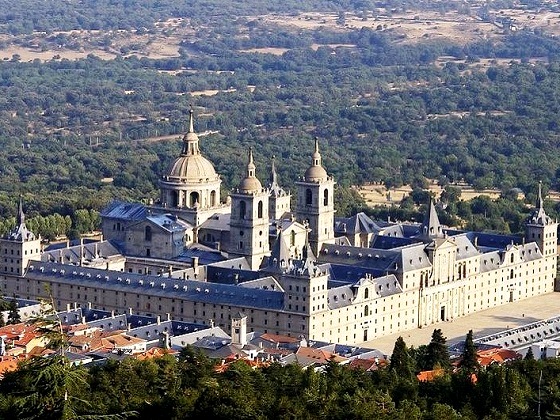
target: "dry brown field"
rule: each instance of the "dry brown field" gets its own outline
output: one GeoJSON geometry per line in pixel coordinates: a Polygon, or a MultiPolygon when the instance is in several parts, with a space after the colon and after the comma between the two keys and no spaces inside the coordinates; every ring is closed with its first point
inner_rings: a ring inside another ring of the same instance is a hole
{"type": "MultiPolygon", "coordinates": [[[[364,28],[392,32],[399,43],[412,43],[428,39],[449,39],[461,44],[477,40],[503,37],[505,31],[501,25],[482,21],[476,15],[476,7],[472,7],[472,14],[460,14],[455,11],[442,13],[433,11],[408,10],[404,12],[395,13],[381,8],[367,11],[365,15],[358,15],[354,13],[345,13],[344,24],[340,24],[338,13],[303,13],[297,16],[279,15],[247,16],[246,21],[258,20],[262,24],[287,28],[292,28],[296,31],[323,28],[340,31],[346,31],[364,28]]],[[[0,36],[4,47],[0,51],[0,59],[8,60],[17,54],[22,61],[64,59],[76,60],[93,54],[103,59],[111,59],[119,55],[136,55],[140,57],[161,58],[178,57],[180,43],[184,40],[195,41],[195,31],[188,19],[174,18],[155,24],[150,33],[138,33],[134,31],[89,31],[81,30],[54,33],[50,35],[64,34],[72,39],[74,45],[70,48],[64,45],[56,45],[44,42],[47,37],[45,33],[36,33],[31,36],[25,35],[18,37],[0,36]],[[108,36],[112,42],[105,47],[99,47],[99,40],[108,36]]],[[[539,29],[551,34],[560,35],[560,14],[544,10],[505,9],[494,15],[510,18],[512,22],[512,30],[529,29],[539,29]]],[[[260,48],[244,50],[244,52],[282,54],[288,50],[283,48],[260,48]]],[[[330,48],[346,47],[350,48],[354,45],[324,44],[330,48]]],[[[508,64],[511,60],[496,60],[489,64],[508,64]]],[[[468,66],[483,66],[489,65],[482,61],[468,66]]],[[[313,43],[312,48],[316,49],[324,45],[313,43]]],[[[443,57],[439,63],[447,61],[443,57]]]]}
{"type": "MultiPolygon", "coordinates": [[[[383,184],[368,184],[358,187],[354,187],[363,198],[368,206],[376,206],[383,205],[387,206],[399,204],[402,199],[408,196],[412,192],[412,188],[407,185],[397,188],[392,188],[388,190],[383,184]]],[[[462,184],[457,186],[461,189],[461,199],[467,201],[481,195],[489,196],[492,200],[500,197],[500,190],[492,189],[477,191],[467,185],[462,184]]],[[[441,195],[442,187],[433,181],[428,188],[437,198],[441,195]]],[[[560,195],[552,193],[548,196],[553,199],[556,198],[560,202],[560,195]]]]}

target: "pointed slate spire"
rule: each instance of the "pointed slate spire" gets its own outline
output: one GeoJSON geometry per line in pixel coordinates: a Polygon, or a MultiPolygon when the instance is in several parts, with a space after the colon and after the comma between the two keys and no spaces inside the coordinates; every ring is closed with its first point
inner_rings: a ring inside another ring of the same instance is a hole
{"type": "Polygon", "coordinates": [[[277,185],[278,185],[277,178],[277,174],[275,166],[275,157],[273,154],[271,162],[270,186],[273,187],[277,185]]]}
{"type": "Polygon", "coordinates": [[[430,238],[443,237],[442,227],[438,218],[433,199],[430,197],[429,209],[422,224],[421,229],[421,236],[426,239],[430,238]]]}
{"type": "Polygon", "coordinates": [[[542,181],[539,181],[538,190],[538,196],[537,207],[538,209],[542,209],[544,208],[542,196],[542,181]]]}
{"type": "Polygon", "coordinates": [[[25,224],[25,215],[23,209],[23,199],[21,195],[20,194],[19,201],[18,209],[17,222],[18,226],[24,224],[25,224]]]}
{"type": "Polygon", "coordinates": [[[35,236],[32,232],[27,229],[25,222],[25,216],[23,208],[23,199],[21,195],[20,195],[18,207],[17,222],[16,227],[8,234],[8,239],[20,241],[24,241],[35,240],[35,236]]]}
{"type": "Polygon", "coordinates": [[[532,213],[527,221],[528,223],[532,224],[547,225],[552,223],[552,219],[547,215],[544,209],[544,202],[542,196],[542,183],[543,182],[539,181],[538,192],[538,196],[535,210],[532,213]]]}
{"type": "Polygon", "coordinates": [[[288,246],[283,236],[283,231],[279,230],[277,238],[273,246],[271,251],[271,255],[269,258],[269,267],[277,268],[283,271],[287,270],[290,260],[290,251],[288,246]]]}

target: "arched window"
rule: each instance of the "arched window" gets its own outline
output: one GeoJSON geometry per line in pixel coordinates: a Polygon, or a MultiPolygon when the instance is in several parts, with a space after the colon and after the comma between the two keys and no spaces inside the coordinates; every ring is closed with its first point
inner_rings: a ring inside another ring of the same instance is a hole
{"type": "Polygon", "coordinates": [[[290,234],[290,246],[295,246],[295,243],[296,235],[295,231],[292,230],[290,234]]]}
{"type": "Polygon", "coordinates": [[[258,203],[258,213],[257,217],[259,218],[263,218],[263,203],[264,202],[260,201],[258,203]]]}
{"type": "Polygon", "coordinates": [[[210,206],[214,207],[215,205],[216,207],[216,191],[212,190],[210,194],[210,206]]]}
{"type": "Polygon", "coordinates": [[[308,205],[312,205],[312,193],[311,189],[306,189],[305,198],[305,204],[308,205]]]}
{"type": "Polygon", "coordinates": [[[245,219],[246,215],[246,202],[242,200],[239,205],[239,213],[240,219],[245,219]]]}
{"type": "Polygon", "coordinates": [[[179,192],[177,191],[172,191],[171,194],[171,207],[175,207],[179,206],[179,192]]]}
{"type": "Polygon", "coordinates": [[[189,202],[189,207],[194,208],[199,202],[199,196],[198,192],[192,192],[190,193],[189,202]]]}
{"type": "Polygon", "coordinates": [[[367,304],[364,308],[364,317],[368,316],[369,314],[369,308],[367,304]]]}
{"type": "Polygon", "coordinates": [[[150,226],[146,226],[145,229],[145,241],[151,241],[152,239],[152,228],[150,226]]]}
{"type": "Polygon", "coordinates": [[[515,262],[514,261],[514,255],[512,252],[511,257],[511,263],[515,262]]]}
{"type": "Polygon", "coordinates": [[[369,298],[369,288],[365,288],[364,293],[364,298],[367,299],[369,298]]]}
{"type": "Polygon", "coordinates": [[[325,189],[324,192],[323,202],[324,206],[328,206],[329,202],[329,193],[328,189],[325,189]]]}

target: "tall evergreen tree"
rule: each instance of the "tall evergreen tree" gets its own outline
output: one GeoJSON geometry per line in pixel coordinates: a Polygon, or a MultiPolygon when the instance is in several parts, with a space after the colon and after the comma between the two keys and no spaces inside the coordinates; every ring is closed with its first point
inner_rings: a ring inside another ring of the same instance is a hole
{"type": "Polygon", "coordinates": [[[524,358],[524,360],[535,360],[534,354],[532,350],[532,347],[529,347],[527,352],[524,358]]]}
{"type": "Polygon", "coordinates": [[[394,372],[400,377],[404,378],[408,378],[412,377],[414,369],[413,366],[413,361],[405,342],[401,336],[396,340],[393,351],[390,361],[389,369],[394,372]]]}
{"type": "Polygon", "coordinates": [[[435,329],[432,335],[431,341],[427,347],[427,352],[426,356],[428,365],[431,369],[442,368],[446,369],[450,368],[450,361],[448,348],[446,342],[446,337],[444,337],[441,329],[435,329]]]}
{"type": "Polygon", "coordinates": [[[18,310],[18,306],[15,297],[10,301],[9,306],[9,310],[7,324],[17,324],[21,322],[21,317],[18,310]]]}
{"type": "Polygon", "coordinates": [[[474,344],[473,337],[473,331],[469,330],[465,340],[465,343],[461,361],[460,366],[465,372],[471,373],[475,371],[479,368],[479,364],[477,358],[476,348],[474,344]]]}

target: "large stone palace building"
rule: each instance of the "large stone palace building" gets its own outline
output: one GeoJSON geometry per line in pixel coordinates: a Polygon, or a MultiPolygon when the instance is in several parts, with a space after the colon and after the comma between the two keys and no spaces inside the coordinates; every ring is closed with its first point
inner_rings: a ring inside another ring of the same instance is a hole
{"type": "Polygon", "coordinates": [[[290,208],[291,195],[279,186],[274,166],[266,188],[258,180],[252,150],[248,154],[245,176],[225,203],[220,198],[220,179],[211,162],[201,154],[191,110],[189,129],[183,140],[183,151],[162,177],[160,201],[152,205],[115,202],[102,211],[102,232],[108,241],[40,252],[40,240],[27,230],[21,205],[16,230],[0,241],[0,254],[4,260],[0,272],[3,293],[29,299],[51,296],[59,307],[72,303],[121,312],[129,309],[141,315],[169,314],[176,320],[219,325],[226,330],[231,328],[231,317],[238,313],[247,315],[247,329],[342,343],[357,343],[400,331],[436,324],[492,307],[554,291],[557,268],[557,223],[546,216],[540,191],[536,208],[527,221],[524,236],[450,230],[441,225],[432,202],[423,223],[375,222],[362,212],[349,218],[334,218],[334,179],[323,167],[318,140],[315,144],[309,168],[296,184],[297,194],[294,213],[290,208]]]}

